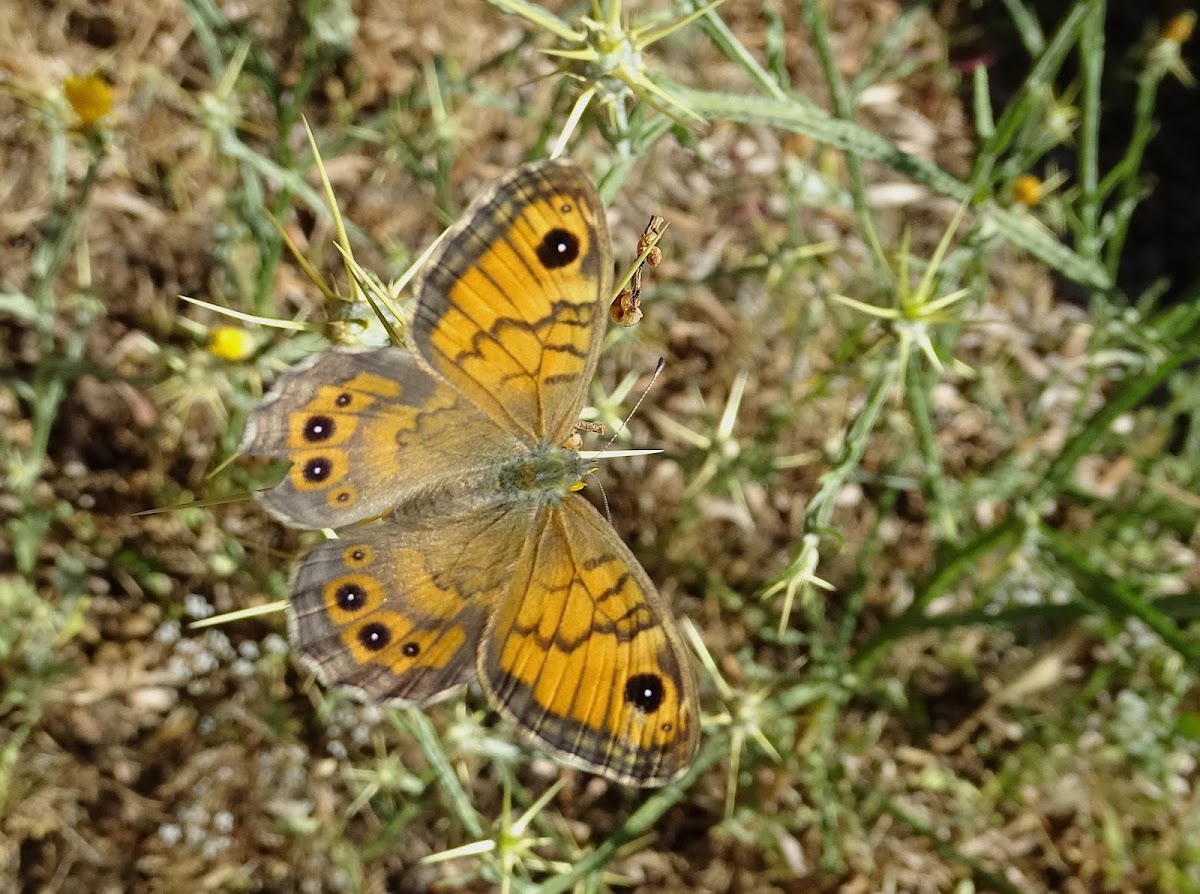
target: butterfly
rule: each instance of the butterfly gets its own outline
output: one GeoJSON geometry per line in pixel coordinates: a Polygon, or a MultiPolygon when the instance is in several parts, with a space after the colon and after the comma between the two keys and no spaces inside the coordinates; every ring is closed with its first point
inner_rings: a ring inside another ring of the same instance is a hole
{"type": "Polygon", "coordinates": [[[605,519],[579,492],[590,463],[567,447],[597,364],[611,295],[613,256],[602,202],[587,175],[571,161],[555,160],[524,165],[495,183],[471,205],[429,258],[416,285],[408,349],[326,350],[283,375],[248,417],[241,452],[290,459],[288,475],[258,498],[268,512],[294,527],[343,529],[306,556],[293,579],[287,623],[297,657],[324,685],[348,687],[369,700],[426,705],[477,679],[491,706],[543,749],[593,773],[635,786],[661,786],[687,772],[699,742],[696,674],[668,608],[641,565],[605,519]]]}

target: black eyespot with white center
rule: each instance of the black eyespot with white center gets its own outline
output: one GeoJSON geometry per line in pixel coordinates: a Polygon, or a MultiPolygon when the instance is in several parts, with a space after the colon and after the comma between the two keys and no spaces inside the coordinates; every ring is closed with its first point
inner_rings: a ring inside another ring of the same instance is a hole
{"type": "Polygon", "coordinates": [[[404,656],[412,658],[416,657],[420,652],[420,647],[418,643],[412,642],[408,642],[403,645],[401,650],[404,656]]]}
{"type": "Polygon", "coordinates": [[[536,250],[536,255],[543,266],[548,269],[557,269],[568,265],[576,260],[579,255],[580,245],[578,237],[567,230],[560,228],[555,228],[546,234],[536,250]]]}
{"type": "Polygon", "coordinates": [[[341,408],[348,406],[351,402],[352,398],[350,394],[346,392],[341,392],[335,400],[335,405],[341,408]]]}
{"type": "Polygon", "coordinates": [[[665,691],[662,679],[658,675],[648,674],[639,674],[632,677],[627,681],[624,692],[625,701],[644,714],[652,713],[660,707],[664,699],[665,691]]]}
{"type": "Polygon", "coordinates": [[[391,642],[391,633],[387,627],[380,623],[371,623],[363,626],[358,632],[358,640],[365,649],[374,652],[384,649],[391,642]]]}
{"type": "Polygon", "coordinates": [[[335,431],[335,423],[331,417],[323,415],[313,415],[306,420],[303,431],[303,436],[309,443],[317,443],[327,440],[332,437],[335,431]]]}
{"type": "Polygon", "coordinates": [[[364,607],[366,602],[366,594],[364,589],[357,583],[350,582],[340,585],[335,592],[335,599],[339,608],[348,612],[358,611],[364,607]]]}
{"type": "Polygon", "coordinates": [[[327,479],[331,473],[332,469],[332,464],[326,457],[318,457],[310,459],[306,462],[303,468],[303,475],[306,481],[314,483],[318,483],[327,479]]]}

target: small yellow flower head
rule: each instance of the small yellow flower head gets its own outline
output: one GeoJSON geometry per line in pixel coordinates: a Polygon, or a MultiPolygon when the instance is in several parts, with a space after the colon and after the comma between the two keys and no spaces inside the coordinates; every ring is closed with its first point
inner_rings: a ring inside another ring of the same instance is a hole
{"type": "Polygon", "coordinates": [[[209,353],[218,358],[232,362],[238,362],[248,359],[257,349],[257,343],[255,338],[245,330],[234,326],[219,326],[211,332],[208,347],[209,353]]]}
{"type": "Polygon", "coordinates": [[[1028,208],[1034,207],[1040,203],[1044,194],[1044,188],[1042,180],[1033,174],[1022,174],[1014,182],[1012,188],[1012,197],[1014,202],[1028,208]]]}
{"type": "Polygon", "coordinates": [[[78,118],[81,125],[87,128],[95,126],[97,122],[111,111],[114,98],[112,90],[98,73],[94,72],[85,76],[71,76],[65,79],[63,87],[65,97],[78,118]]]}
{"type": "Polygon", "coordinates": [[[1195,27],[1197,15],[1194,11],[1186,11],[1175,16],[1169,21],[1160,34],[1159,38],[1150,51],[1148,61],[1149,72],[1156,78],[1160,78],[1170,73],[1186,86],[1192,86],[1196,81],[1183,61],[1181,49],[1183,43],[1190,39],[1195,27]]]}
{"type": "Polygon", "coordinates": [[[1194,11],[1186,11],[1173,17],[1164,28],[1160,36],[1161,40],[1165,42],[1170,42],[1181,45],[1191,37],[1196,23],[1197,16],[1194,11]]]}

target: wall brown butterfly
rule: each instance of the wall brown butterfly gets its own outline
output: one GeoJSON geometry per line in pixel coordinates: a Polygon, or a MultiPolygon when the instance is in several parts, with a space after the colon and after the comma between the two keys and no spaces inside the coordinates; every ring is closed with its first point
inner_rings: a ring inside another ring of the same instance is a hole
{"type": "Polygon", "coordinates": [[[652,787],[678,778],[691,765],[700,736],[695,671],[668,610],[643,568],[598,511],[577,492],[590,464],[564,445],[573,430],[598,361],[612,287],[612,250],[602,205],[593,184],[578,166],[563,160],[522,166],[477,198],[430,258],[418,283],[410,331],[411,349],[329,350],[283,376],[248,418],[241,451],[291,460],[287,477],[258,497],[268,512],[294,527],[345,529],[307,555],[295,576],[288,614],[292,642],[300,660],[328,685],[351,687],[370,699],[426,704],[477,678],[492,705],[538,744],[568,761],[619,782],[652,787]]]}

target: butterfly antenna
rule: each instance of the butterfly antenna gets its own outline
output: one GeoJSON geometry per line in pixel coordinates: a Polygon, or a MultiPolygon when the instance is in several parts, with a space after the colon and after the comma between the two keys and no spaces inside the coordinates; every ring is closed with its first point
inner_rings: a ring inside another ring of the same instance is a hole
{"type": "MultiPolygon", "coordinates": [[[[612,436],[599,453],[603,454],[610,449],[621,431],[626,428],[630,420],[640,407],[650,390],[665,367],[665,360],[660,357],[657,363],[651,379],[631,410],[614,432],[612,436]]],[[[611,510],[607,495],[602,483],[594,473],[594,469],[590,476],[595,482],[601,494],[604,505],[605,515],[610,524],[612,524],[611,510]]]]}
{"type": "Polygon", "coordinates": [[[602,453],[610,449],[619,435],[627,426],[630,420],[636,413],[647,396],[665,367],[665,360],[660,356],[650,381],[626,417],[614,431],[611,438],[603,448],[602,453]]]}

